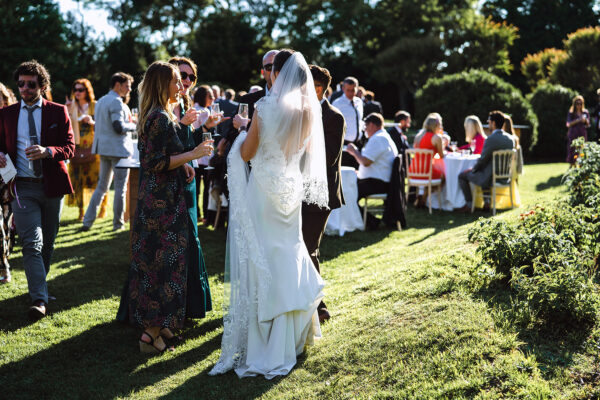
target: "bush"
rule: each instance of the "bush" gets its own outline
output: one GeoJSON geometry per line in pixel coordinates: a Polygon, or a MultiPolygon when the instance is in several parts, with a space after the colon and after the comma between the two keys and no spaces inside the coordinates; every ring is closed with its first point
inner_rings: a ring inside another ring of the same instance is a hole
{"type": "Polygon", "coordinates": [[[579,138],[572,143],[578,150],[578,154],[576,154],[576,167],[569,169],[565,175],[565,182],[569,190],[569,200],[572,205],[584,204],[600,211],[600,145],[592,142],[584,142],[583,138],[579,138]]]}
{"type": "Polygon", "coordinates": [[[600,305],[600,293],[596,284],[600,243],[600,219],[597,210],[583,205],[572,207],[569,203],[562,201],[546,207],[539,206],[521,215],[518,223],[512,224],[502,221],[481,219],[469,232],[469,240],[477,242],[477,250],[482,256],[482,262],[478,267],[474,279],[489,285],[500,277],[508,285],[514,297],[513,314],[517,322],[524,324],[536,323],[549,324],[584,324],[596,322],[600,305]]]}
{"type": "Polygon", "coordinates": [[[544,84],[536,88],[528,97],[533,110],[536,115],[539,124],[537,145],[533,148],[533,154],[538,157],[559,159],[564,162],[566,155],[566,137],[567,129],[565,125],[566,121],[566,116],[573,99],[578,93],[564,86],[549,84],[544,84]]]}
{"type": "Polygon", "coordinates": [[[442,115],[445,129],[456,139],[464,140],[464,120],[467,115],[473,114],[479,116],[483,123],[487,120],[487,116],[491,110],[501,110],[511,115],[515,124],[529,125],[531,129],[522,131],[521,144],[526,153],[531,150],[537,141],[537,119],[528,102],[518,89],[493,74],[479,70],[472,70],[450,75],[439,78],[431,78],[416,94],[417,120],[422,121],[429,112],[437,112],[442,115]]]}
{"type": "Polygon", "coordinates": [[[521,61],[521,71],[531,89],[535,89],[538,85],[546,83],[549,81],[550,65],[557,60],[566,57],[566,53],[564,50],[560,50],[553,48],[548,48],[534,54],[529,54],[521,61]]]}

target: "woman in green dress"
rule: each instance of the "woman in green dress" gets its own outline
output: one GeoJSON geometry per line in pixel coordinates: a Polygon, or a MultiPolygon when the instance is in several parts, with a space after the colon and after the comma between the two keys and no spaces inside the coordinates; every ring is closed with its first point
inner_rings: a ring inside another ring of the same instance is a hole
{"type": "Polygon", "coordinates": [[[212,153],[212,141],[207,141],[189,149],[182,141],[179,136],[177,119],[172,110],[179,101],[182,88],[179,70],[171,64],[163,62],[155,62],[148,69],[138,88],[140,108],[140,117],[138,126],[140,159],[140,177],[138,202],[132,228],[131,249],[132,259],[128,278],[117,320],[127,318],[130,323],[144,329],[139,342],[141,352],[160,352],[168,348],[163,339],[173,337],[172,330],[182,328],[186,317],[203,317],[212,307],[208,282],[202,253],[197,235],[196,220],[189,214],[195,211],[194,196],[190,197],[190,189],[195,190],[193,168],[190,161],[212,153]]]}

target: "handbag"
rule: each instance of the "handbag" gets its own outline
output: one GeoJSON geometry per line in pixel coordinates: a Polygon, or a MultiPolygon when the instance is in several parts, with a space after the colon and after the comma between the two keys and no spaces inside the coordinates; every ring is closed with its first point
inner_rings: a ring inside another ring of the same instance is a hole
{"type": "Polygon", "coordinates": [[[92,153],[91,148],[84,148],[76,147],[75,154],[75,155],[70,161],[72,164],[77,165],[90,163],[96,161],[96,155],[92,153]]]}

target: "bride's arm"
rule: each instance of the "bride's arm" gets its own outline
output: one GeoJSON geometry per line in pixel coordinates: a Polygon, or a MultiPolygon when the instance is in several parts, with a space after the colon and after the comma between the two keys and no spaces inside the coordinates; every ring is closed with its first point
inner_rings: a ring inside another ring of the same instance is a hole
{"type": "Polygon", "coordinates": [[[256,153],[259,143],[259,117],[257,112],[255,109],[253,116],[251,125],[244,142],[242,144],[240,150],[241,156],[244,161],[247,162],[253,158],[256,153]]]}

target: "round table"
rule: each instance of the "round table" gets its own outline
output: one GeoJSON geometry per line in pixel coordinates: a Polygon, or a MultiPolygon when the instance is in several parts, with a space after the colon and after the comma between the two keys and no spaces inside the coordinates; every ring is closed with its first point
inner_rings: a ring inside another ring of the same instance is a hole
{"type": "Polygon", "coordinates": [[[445,182],[442,191],[442,203],[441,208],[438,202],[438,197],[435,193],[432,197],[432,208],[440,209],[451,211],[456,208],[460,208],[466,205],[466,201],[458,183],[458,175],[462,172],[473,167],[481,155],[463,155],[459,153],[449,153],[444,157],[445,169],[445,182]]]}
{"type": "Polygon", "coordinates": [[[356,170],[351,167],[343,167],[341,169],[341,176],[342,188],[345,204],[339,208],[331,211],[325,231],[326,235],[337,235],[342,236],[347,232],[351,232],[355,230],[363,230],[364,226],[361,213],[357,203],[358,197],[357,177],[356,170]]]}

